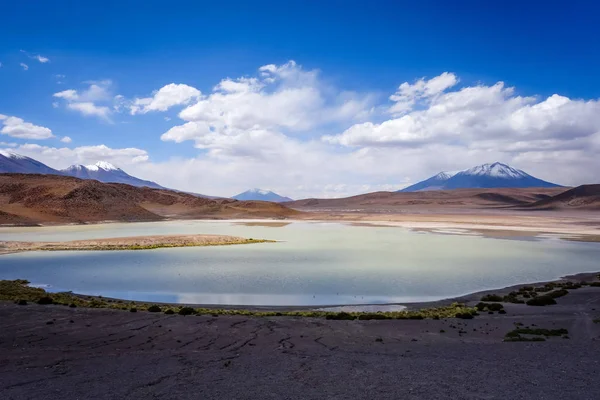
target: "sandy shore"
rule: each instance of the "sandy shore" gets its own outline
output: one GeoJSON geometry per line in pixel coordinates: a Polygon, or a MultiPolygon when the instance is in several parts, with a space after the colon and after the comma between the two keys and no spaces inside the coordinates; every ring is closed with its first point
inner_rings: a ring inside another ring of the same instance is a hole
{"type": "Polygon", "coordinates": [[[600,391],[600,324],[593,321],[600,317],[600,288],[584,287],[558,299],[557,306],[532,307],[521,304],[505,304],[506,314],[482,314],[471,320],[447,319],[364,321],[337,321],[310,318],[226,316],[187,316],[30,304],[23,306],[0,301],[0,392],[5,399],[100,399],[113,398],[142,399],[154,397],[164,399],[430,399],[595,399],[600,391]],[[569,334],[548,338],[543,342],[503,342],[505,335],[516,327],[566,329],[569,334]]]}
{"type": "Polygon", "coordinates": [[[214,246],[225,245],[260,243],[269,242],[268,240],[256,239],[252,239],[223,235],[211,235],[200,234],[196,235],[160,235],[82,240],[58,242],[34,242],[12,241],[0,241],[0,255],[4,254],[27,251],[77,251],[92,250],[96,251],[105,250],[143,250],[159,248],[176,247],[214,246]]]}

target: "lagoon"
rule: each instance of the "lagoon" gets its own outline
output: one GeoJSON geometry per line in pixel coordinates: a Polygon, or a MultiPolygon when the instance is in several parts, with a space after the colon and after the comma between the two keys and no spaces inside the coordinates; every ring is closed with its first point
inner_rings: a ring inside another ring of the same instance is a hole
{"type": "Polygon", "coordinates": [[[600,244],[566,241],[549,238],[488,238],[470,235],[452,235],[418,232],[399,227],[361,226],[332,222],[250,223],[235,221],[167,221],[163,222],[20,228],[0,228],[0,240],[55,241],[150,235],[189,234],[219,234],[277,240],[281,242],[230,246],[101,252],[93,251],[26,252],[0,256],[0,279],[26,279],[51,291],[64,291],[142,301],[257,306],[308,306],[399,303],[431,301],[515,284],[556,279],[564,275],[599,270],[600,244]]]}

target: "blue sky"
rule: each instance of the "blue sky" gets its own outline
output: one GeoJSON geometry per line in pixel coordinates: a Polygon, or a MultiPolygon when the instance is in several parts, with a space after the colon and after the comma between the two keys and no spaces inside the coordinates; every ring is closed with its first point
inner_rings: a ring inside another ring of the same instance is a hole
{"type": "Polygon", "coordinates": [[[598,165],[593,153],[600,148],[600,73],[600,29],[596,21],[600,6],[588,1],[504,2],[459,1],[377,2],[330,1],[250,2],[246,1],[196,2],[22,2],[3,4],[0,49],[0,142],[2,146],[38,159],[56,168],[106,159],[129,172],[167,186],[217,195],[231,195],[251,187],[264,187],[293,197],[338,196],[368,191],[397,189],[440,171],[462,169],[483,162],[504,161],[546,179],[569,185],[590,182],[598,165]],[[236,88],[216,87],[220,82],[244,83],[236,88]]]}

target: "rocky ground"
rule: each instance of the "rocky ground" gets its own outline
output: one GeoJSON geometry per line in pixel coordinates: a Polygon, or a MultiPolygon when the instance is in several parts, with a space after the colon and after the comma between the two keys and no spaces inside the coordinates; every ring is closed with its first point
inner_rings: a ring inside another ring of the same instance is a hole
{"type": "Polygon", "coordinates": [[[326,399],[597,399],[600,389],[600,322],[600,287],[583,287],[557,299],[557,306],[533,307],[520,304],[505,304],[506,314],[482,314],[472,319],[421,320],[341,321],[310,318],[225,316],[187,316],[30,304],[21,306],[8,302],[0,303],[0,398],[8,399],[326,399]],[[503,342],[505,334],[517,327],[567,329],[569,334],[549,338],[542,342],[503,342]]]}

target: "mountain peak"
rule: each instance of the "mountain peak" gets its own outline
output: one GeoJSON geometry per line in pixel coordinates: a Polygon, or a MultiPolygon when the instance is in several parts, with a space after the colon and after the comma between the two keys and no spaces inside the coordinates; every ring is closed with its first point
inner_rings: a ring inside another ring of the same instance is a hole
{"type": "Polygon", "coordinates": [[[429,191],[432,190],[446,190],[466,188],[488,188],[533,187],[555,187],[559,185],[541,180],[534,177],[521,170],[512,167],[506,164],[499,162],[493,162],[480,165],[460,171],[454,172],[442,172],[432,177],[401,190],[403,192],[429,191]]]}
{"type": "Polygon", "coordinates": [[[10,150],[4,149],[0,149],[0,155],[1,155],[8,158],[17,159],[27,159],[28,157],[20,155],[10,150]]]}
{"type": "Polygon", "coordinates": [[[484,164],[459,172],[463,175],[488,176],[506,179],[516,179],[528,177],[529,175],[524,172],[524,171],[513,168],[506,164],[499,162],[495,162],[490,164],[484,164]]]}
{"type": "Polygon", "coordinates": [[[97,171],[100,169],[102,169],[106,171],[112,171],[121,170],[109,162],[103,161],[99,161],[95,164],[86,166],[87,170],[97,171]]]}
{"type": "Polygon", "coordinates": [[[231,198],[238,200],[255,200],[277,202],[281,202],[292,201],[292,199],[280,195],[274,192],[269,190],[265,190],[257,188],[254,188],[234,196],[231,198]]]}

